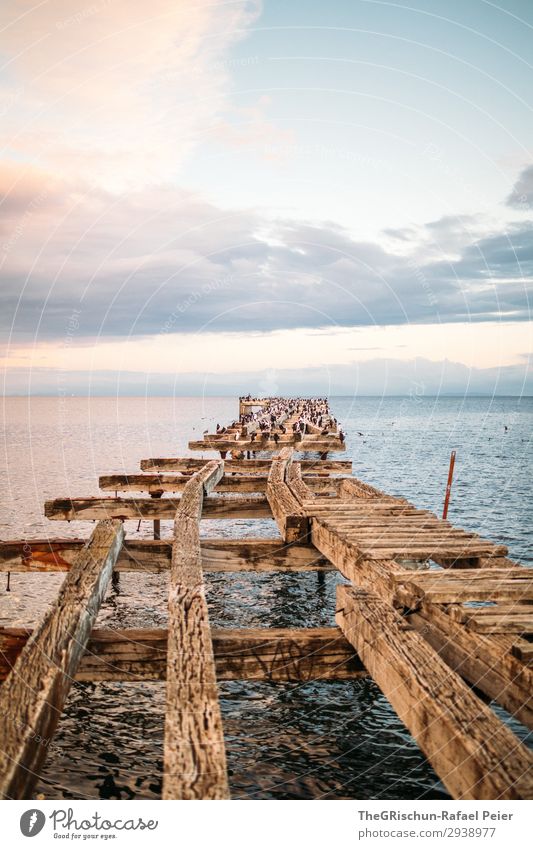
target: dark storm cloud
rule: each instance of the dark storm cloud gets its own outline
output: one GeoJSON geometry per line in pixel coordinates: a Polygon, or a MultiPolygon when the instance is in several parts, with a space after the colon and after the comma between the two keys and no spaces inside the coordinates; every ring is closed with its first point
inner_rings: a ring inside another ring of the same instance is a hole
{"type": "Polygon", "coordinates": [[[398,254],[375,242],[354,240],[348,232],[330,223],[321,226],[291,221],[270,222],[256,213],[223,211],[195,195],[175,189],[152,189],[117,197],[95,189],[86,194],[72,187],[58,204],[57,195],[41,194],[38,206],[22,182],[20,199],[12,195],[0,228],[0,275],[3,331],[13,328],[19,338],[63,339],[70,333],[72,312],[76,312],[76,338],[101,334],[107,337],[195,331],[261,331],[297,327],[354,326],[531,318],[526,289],[533,274],[533,229],[530,224],[514,224],[508,231],[479,235],[480,223],[472,216],[461,219],[444,218],[426,225],[427,242],[412,255],[398,254]]]}

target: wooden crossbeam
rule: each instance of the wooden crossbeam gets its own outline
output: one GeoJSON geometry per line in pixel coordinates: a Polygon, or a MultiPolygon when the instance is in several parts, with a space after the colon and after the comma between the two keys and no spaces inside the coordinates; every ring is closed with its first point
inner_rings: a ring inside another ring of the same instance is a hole
{"type": "Polygon", "coordinates": [[[322,519],[312,518],[311,523],[311,542],[346,578],[359,586],[378,592],[386,599],[392,599],[394,588],[392,579],[395,574],[403,571],[400,566],[393,561],[384,559],[369,561],[363,559],[357,547],[342,537],[322,519]]]}
{"type": "MultiPolygon", "coordinates": [[[[217,680],[257,680],[302,682],[313,680],[350,680],[367,675],[353,648],[337,627],[302,629],[211,629],[217,680]]],[[[167,629],[93,629],[88,644],[75,676],[76,681],[134,681],[167,680],[167,629]]],[[[0,682],[6,678],[32,633],[31,629],[17,628],[0,628],[0,682]]]]}
{"type": "MultiPolygon", "coordinates": [[[[131,474],[129,475],[107,475],[99,477],[99,488],[105,491],[164,493],[165,492],[181,492],[190,479],[190,475],[180,474],[131,474]]],[[[245,475],[225,474],[215,488],[213,492],[222,493],[266,493],[268,474],[245,475]]],[[[336,495],[342,479],[313,475],[309,475],[305,481],[311,493],[318,492],[322,494],[336,495]]]]}
{"type": "Polygon", "coordinates": [[[189,483],[185,489],[175,518],[169,591],[169,608],[163,794],[163,799],[224,799],[229,797],[224,741],[213,650],[203,579],[199,531],[199,520],[202,513],[204,494],[210,491],[223,475],[223,462],[210,461],[189,483]]]}
{"type": "Polygon", "coordinates": [[[201,542],[202,560],[203,568],[207,571],[284,571],[288,572],[303,571],[331,571],[336,569],[314,546],[299,544],[287,544],[281,539],[254,539],[248,538],[235,540],[202,538],[201,542]]]}
{"type": "Polygon", "coordinates": [[[533,729],[533,671],[513,655],[511,649],[513,640],[512,636],[503,637],[473,633],[454,621],[436,604],[423,603],[418,610],[408,616],[409,623],[413,624],[426,640],[439,654],[446,663],[472,685],[500,704],[526,726],[533,729]]]}
{"type": "Polygon", "coordinates": [[[55,603],[46,614],[20,653],[11,673],[0,690],[0,796],[5,799],[28,798],[46,755],[46,746],[39,745],[38,739],[48,739],[53,735],[73,679],[86,648],[92,626],[102,601],[122,543],[123,531],[121,522],[100,522],[85,547],[81,550],[63,584],[55,603]]]}
{"type": "Polygon", "coordinates": [[[427,642],[415,631],[387,604],[372,593],[349,586],[338,586],[336,622],[353,646],[371,675],[409,730],[453,797],[463,799],[530,799],[533,793],[533,755],[518,739],[443,661],[427,642]]]}
{"type": "MultiPolygon", "coordinates": [[[[192,473],[202,468],[206,461],[198,458],[151,458],[141,460],[140,466],[143,471],[150,472],[187,472],[192,473]]],[[[351,474],[352,468],[352,461],[348,460],[300,460],[303,474],[351,474]]],[[[271,463],[271,459],[231,459],[225,461],[225,474],[252,474],[261,473],[268,475],[271,463]]]]}
{"type": "MultiPolygon", "coordinates": [[[[173,519],[180,506],[180,498],[166,498],[156,499],[139,497],[135,498],[90,497],[70,499],[57,499],[45,502],[45,516],[52,520],[64,521],[79,520],[98,520],[103,518],[127,520],[150,519],[173,519]]],[[[267,498],[263,496],[251,496],[236,498],[229,496],[217,495],[205,499],[202,518],[267,518],[272,516],[267,498]]]]}
{"type": "Polygon", "coordinates": [[[483,607],[466,607],[459,605],[451,605],[448,609],[449,616],[456,621],[460,622],[467,626],[469,630],[481,633],[506,634],[522,634],[529,635],[533,634],[533,604],[512,603],[504,603],[483,607]]]}
{"type": "Polygon", "coordinates": [[[533,643],[523,639],[518,639],[514,638],[511,650],[513,656],[517,658],[527,665],[532,666],[533,664],[533,643]]]}
{"type": "Polygon", "coordinates": [[[319,437],[311,435],[306,435],[299,439],[296,435],[281,435],[278,442],[272,439],[263,439],[259,437],[253,441],[248,439],[230,440],[216,439],[209,441],[199,440],[189,441],[188,446],[189,450],[206,451],[276,451],[283,447],[290,446],[297,452],[314,451],[321,453],[336,452],[344,452],[347,446],[337,437],[319,437]]]}
{"type": "Polygon", "coordinates": [[[304,542],[309,536],[309,522],[303,509],[292,493],[285,481],[287,468],[291,461],[292,451],[289,447],[281,451],[279,457],[273,459],[267,486],[267,497],[274,517],[278,525],[282,538],[287,542],[304,542]]]}
{"type": "Polygon", "coordinates": [[[423,601],[442,604],[462,602],[489,601],[533,600],[533,570],[525,568],[521,569],[472,569],[453,572],[430,570],[407,572],[397,578],[397,598],[406,606],[416,609],[423,601]]]}
{"type": "MultiPolygon", "coordinates": [[[[213,572],[268,571],[292,572],[307,571],[330,571],[336,568],[312,546],[287,544],[281,539],[243,538],[235,540],[224,538],[201,538],[202,565],[204,570],[213,572]]],[[[47,572],[68,571],[85,542],[81,539],[40,540],[0,542],[0,572],[47,572]]],[[[131,539],[124,541],[115,565],[115,572],[160,572],[168,570],[170,566],[172,545],[169,540],[131,539]]]]}

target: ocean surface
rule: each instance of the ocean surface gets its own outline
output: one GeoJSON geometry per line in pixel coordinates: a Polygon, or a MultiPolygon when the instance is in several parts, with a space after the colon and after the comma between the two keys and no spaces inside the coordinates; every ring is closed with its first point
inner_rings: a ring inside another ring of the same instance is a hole
{"type": "MultiPolygon", "coordinates": [[[[220,688],[232,794],[234,798],[291,799],[327,798],[390,799],[447,798],[445,789],[375,684],[367,679],[353,682],[290,684],[222,682],[220,688]]],[[[451,449],[458,452],[449,519],[509,548],[510,555],[525,564],[533,563],[530,544],[533,398],[433,398],[415,395],[403,398],[332,398],[329,404],[344,429],[355,475],[393,494],[406,496],[418,506],[441,512],[451,449]]],[[[51,498],[97,495],[99,474],[136,472],[143,457],[200,455],[187,451],[187,441],[238,416],[237,398],[7,398],[3,403],[3,437],[1,449],[0,539],[90,535],[92,522],[50,522],[43,517],[43,502],[51,498]]],[[[47,798],[157,798],[161,791],[165,683],[74,684],[36,792],[47,798]]],[[[207,595],[213,627],[313,627],[333,624],[337,575],[328,573],[320,584],[316,574],[206,574],[207,595]]],[[[163,575],[122,574],[119,588],[110,588],[97,622],[101,628],[166,627],[167,578],[163,575]]],[[[9,594],[0,575],[0,625],[34,625],[56,593],[63,575],[12,575],[9,594]]],[[[273,520],[202,521],[204,536],[277,536],[273,520]]],[[[126,523],[127,534],[150,537],[152,523],[126,523]]],[[[526,741],[526,731],[497,708],[497,712],[526,741]]],[[[162,522],[162,535],[170,535],[172,522],[162,522]]]]}

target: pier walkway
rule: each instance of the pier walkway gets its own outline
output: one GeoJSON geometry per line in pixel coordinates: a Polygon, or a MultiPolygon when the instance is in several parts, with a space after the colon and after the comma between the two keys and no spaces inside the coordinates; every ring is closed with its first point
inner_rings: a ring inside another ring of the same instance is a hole
{"type": "Polygon", "coordinates": [[[529,728],[533,728],[533,572],[509,560],[507,549],[456,527],[407,501],[387,494],[351,476],[352,462],[327,456],[345,450],[345,440],[324,399],[240,399],[239,420],[188,445],[190,449],[220,453],[218,458],[153,458],[141,460],[141,473],[101,476],[99,485],[108,496],[57,499],[44,504],[49,520],[91,520],[97,523],[90,539],[11,540],[0,543],[0,570],[7,572],[66,572],[66,577],[55,602],[35,629],[0,628],[0,794],[5,798],[29,798],[47,750],[35,740],[52,738],[73,681],[166,681],[163,795],[165,799],[220,799],[229,797],[223,726],[216,681],[238,679],[282,681],[343,680],[370,675],[405,724],[453,797],[471,799],[520,799],[533,797],[533,755],[491,708],[495,702],[529,728]],[[337,588],[336,627],[295,629],[210,629],[203,572],[242,572],[338,571],[346,580],[337,588]],[[97,616],[110,581],[124,571],[169,573],[168,629],[98,629],[97,616]],[[200,537],[200,519],[274,518],[279,531],[278,539],[200,537]],[[153,521],[153,539],[125,537],[124,520],[153,521]],[[173,537],[161,540],[161,519],[174,519],[173,537]]]}

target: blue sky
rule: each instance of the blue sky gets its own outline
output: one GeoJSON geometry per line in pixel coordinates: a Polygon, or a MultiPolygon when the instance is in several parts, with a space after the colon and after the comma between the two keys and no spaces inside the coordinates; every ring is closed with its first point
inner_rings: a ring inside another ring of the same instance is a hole
{"type": "Polygon", "coordinates": [[[526,2],[377,2],[370,0],[319,2],[151,2],[52,0],[38,4],[8,0],[0,10],[0,88],[1,136],[0,275],[6,392],[114,392],[119,382],[131,392],[170,391],[177,385],[188,391],[243,391],[262,382],[293,387],[296,372],[309,387],[326,373],[340,391],[350,392],[363,381],[365,392],[408,392],[414,382],[432,391],[531,392],[531,280],[533,269],[533,121],[533,4],[526,2]]]}

